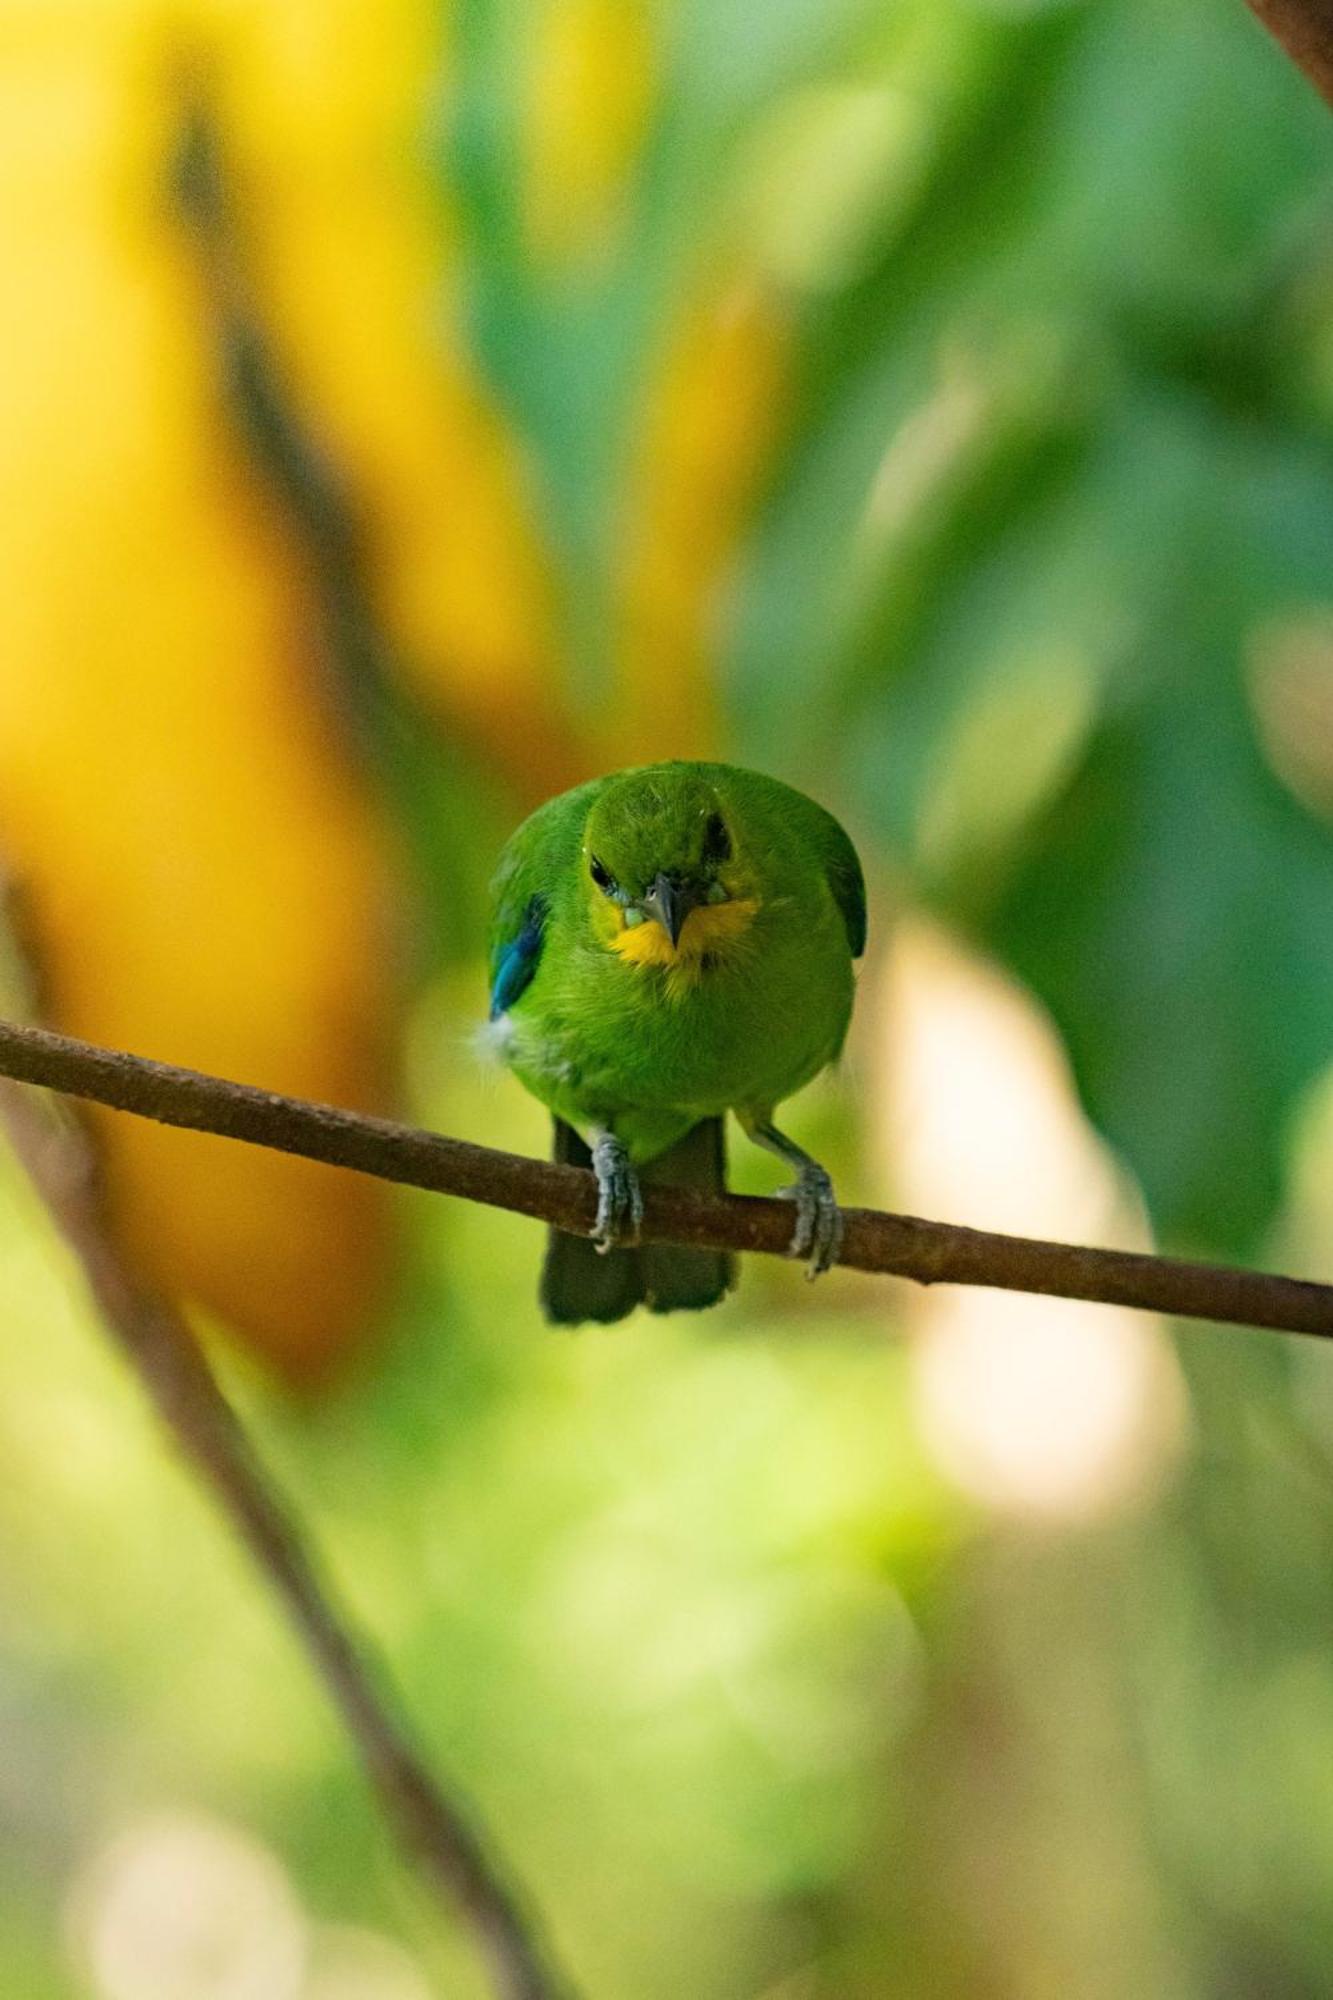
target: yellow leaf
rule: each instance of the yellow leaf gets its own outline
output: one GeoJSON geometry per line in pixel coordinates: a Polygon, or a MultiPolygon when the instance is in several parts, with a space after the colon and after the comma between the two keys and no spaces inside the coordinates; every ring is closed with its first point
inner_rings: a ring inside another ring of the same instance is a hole
{"type": "MultiPolygon", "coordinates": [[[[21,41],[23,101],[31,107],[8,152],[6,286],[24,308],[4,316],[0,376],[0,840],[34,928],[49,1018],[88,1038],[312,1096],[369,1106],[385,1102],[397,994],[385,933],[393,893],[389,853],[356,769],[321,707],[306,588],[283,527],[267,510],[221,424],[211,367],[197,334],[195,289],[166,219],[161,171],[166,120],[152,115],[149,10],[57,7],[21,41]]],[[[222,1316],[294,1379],[317,1376],[361,1333],[385,1261],[385,1194],[347,1174],[105,1114],[110,1200],[125,1243],[155,1281],[222,1316]]]]}
{"type": "Polygon", "coordinates": [[[620,689],[614,710],[621,758],[709,755],[718,733],[716,667],[731,571],[786,409],[790,352],[787,326],[771,296],[744,281],[708,296],[687,313],[671,339],[659,379],[649,396],[640,450],[628,497],[620,577],[620,689]]]}
{"type": "Polygon", "coordinates": [[[657,64],[652,9],[639,0],[549,0],[534,10],[527,51],[529,84],[523,131],[524,153],[522,204],[528,246],[537,263],[561,266],[586,262],[606,250],[623,215],[626,184],[646,131],[654,97],[657,64]]]}

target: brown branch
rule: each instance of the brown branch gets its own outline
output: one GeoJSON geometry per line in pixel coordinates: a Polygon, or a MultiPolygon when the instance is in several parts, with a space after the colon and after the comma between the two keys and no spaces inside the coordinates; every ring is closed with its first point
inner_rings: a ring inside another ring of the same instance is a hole
{"type": "MultiPolygon", "coordinates": [[[[409,693],[415,679],[377,608],[366,514],[329,433],[301,405],[264,303],[245,217],[253,192],[242,183],[219,111],[217,83],[206,63],[195,61],[178,79],[180,112],[170,166],[170,202],[198,276],[199,338],[215,364],[221,407],[283,520],[307,573],[326,683],[322,691],[362,752],[378,763],[417,757],[428,744],[438,765],[438,731],[409,693]]],[[[468,698],[466,677],[432,675],[438,710],[433,722],[446,725],[450,741],[536,801],[550,795],[553,772],[565,771],[564,784],[585,773],[586,756],[573,736],[568,715],[554,700],[521,732],[510,732],[499,760],[488,707],[468,698]]]]}
{"type": "Polygon", "coordinates": [[[1333,106],[1333,0],[1246,0],[1251,10],[1278,41],[1329,104],[1333,106]]]}
{"type": "MultiPolygon", "coordinates": [[[[0,1074],[184,1128],[202,1130],[527,1215],[578,1233],[591,1233],[595,1209],[595,1182],[585,1170],[529,1159],[350,1111],[307,1102],[88,1044],[36,1028],[0,1022],[0,1074]]],[[[1185,1317],[1333,1337],[1333,1287],[1275,1275],[992,1233],[901,1215],[849,1208],[839,1262],[850,1268],[931,1283],[948,1282],[1110,1303],[1185,1317]]],[[[644,1239],[783,1256],[792,1236],[791,1208],[782,1201],[651,1186],[645,1190],[644,1239]]]]}
{"type": "MultiPolygon", "coordinates": [[[[211,1488],[287,1611],[355,1743],[389,1820],[433,1884],[469,1921],[502,2000],[556,2000],[566,1990],[545,1967],[531,1918],[501,1879],[478,1833],[473,1812],[434,1780],[381,1683],[381,1675],[335,1606],[307,1544],[177,1311],[134,1281],[104,1226],[92,1146],[75,1122],[42,1116],[36,1100],[8,1084],[0,1085],[0,1114],[23,1164],[79,1259],[96,1304],[180,1449],[211,1488]]],[[[13,1048],[45,1046],[71,1069],[64,1088],[81,1095],[74,1077],[91,1052],[33,1030],[7,1029],[13,1048]]]]}

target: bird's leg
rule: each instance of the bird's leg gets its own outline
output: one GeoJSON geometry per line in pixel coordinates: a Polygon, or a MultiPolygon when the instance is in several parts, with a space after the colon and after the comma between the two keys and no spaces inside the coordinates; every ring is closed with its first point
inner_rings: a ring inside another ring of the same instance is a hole
{"type": "Polygon", "coordinates": [[[838,1258],[844,1226],[830,1175],[824,1167],[772,1124],[768,1118],[742,1118],[742,1123],[753,1142],[796,1166],[798,1177],[794,1185],[778,1190],[782,1197],[795,1201],[798,1216],[788,1254],[794,1258],[807,1258],[807,1277],[812,1279],[828,1269],[838,1258]]]}
{"type": "Polygon", "coordinates": [[[599,1251],[604,1253],[618,1245],[637,1241],[643,1214],[643,1202],[638,1181],[623,1143],[609,1131],[597,1131],[591,1149],[591,1160],[598,1186],[598,1203],[593,1238],[599,1251]]]}

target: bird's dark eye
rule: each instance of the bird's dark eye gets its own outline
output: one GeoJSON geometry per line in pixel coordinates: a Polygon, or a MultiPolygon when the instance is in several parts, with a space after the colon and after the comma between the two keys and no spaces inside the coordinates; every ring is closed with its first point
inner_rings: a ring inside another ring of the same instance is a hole
{"type": "Polygon", "coordinates": [[[590,860],[590,873],[593,880],[599,888],[605,892],[609,892],[613,886],[613,878],[602,862],[594,855],[590,860]]]}
{"type": "Polygon", "coordinates": [[[730,836],[722,814],[715,812],[710,816],[705,829],[703,852],[705,861],[721,862],[730,858],[732,851],[730,836]]]}

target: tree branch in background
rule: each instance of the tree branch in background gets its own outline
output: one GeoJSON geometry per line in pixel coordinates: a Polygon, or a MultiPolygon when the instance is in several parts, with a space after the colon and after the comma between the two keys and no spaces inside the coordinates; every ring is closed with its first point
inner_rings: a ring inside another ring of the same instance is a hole
{"type": "Polygon", "coordinates": [[[1305,74],[1328,103],[1333,107],[1333,0],[1246,0],[1252,11],[1283,47],[1292,60],[1305,74]]]}
{"type": "Polygon", "coordinates": [[[366,749],[392,713],[389,644],[376,617],[354,500],[333,459],[301,421],[254,295],[207,64],[197,63],[181,74],[180,120],[171,161],[170,192],[175,217],[182,223],[201,283],[201,339],[218,372],[221,400],[256,470],[288,518],[306,562],[334,705],[366,749]]]}
{"type": "MultiPolygon", "coordinates": [[[[308,1102],[89,1044],[41,1029],[0,1022],[0,1074],[173,1125],[266,1146],[411,1186],[511,1210],[584,1235],[592,1233],[596,1203],[594,1179],[586,1170],[529,1159],[346,1110],[308,1102]]],[[[846,1267],[929,1283],[946,1282],[1081,1299],[1202,1319],[1333,1338],[1333,1287],[1259,1272],[1004,1235],[896,1214],[849,1208],[839,1262],[846,1267]]],[[[780,1199],[707,1195],[663,1186],[645,1188],[644,1240],[785,1256],[792,1233],[792,1207],[780,1199]]]]}
{"type": "Polygon", "coordinates": [[[433,717],[409,690],[422,679],[413,674],[377,603],[367,510],[343,464],[330,425],[304,406],[286,366],[254,268],[244,187],[238,182],[208,63],[197,60],[179,76],[179,117],[170,164],[169,197],[198,281],[199,341],[216,370],[220,411],[248,457],[249,465],[279,513],[307,574],[324,684],[322,692],[360,750],[380,772],[428,758],[437,772],[446,749],[495,774],[533,803],[550,794],[552,770],[564,770],[566,784],[587,773],[587,759],[558,697],[527,689],[529,727],[497,743],[488,709],[466,699],[467,675],[431,674],[437,708],[433,717]]]}
{"type": "Polygon", "coordinates": [[[46,1116],[46,1106],[11,1085],[0,1085],[0,1114],[27,1171],[77,1256],[107,1326],[139,1377],[181,1452],[207,1483],[279,1597],[356,1744],[388,1818],[450,1908],[459,1908],[473,1931],[501,2000],[556,2000],[567,1991],[545,1967],[533,1921],[506,1887],[477,1832],[474,1815],[433,1778],[381,1686],[380,1676],[333,1602],[296,1522],[257,1458],[247,1436],[176,1309],[142,1289],[123,1264],[103,1221],[93,1145],[77,1122],[46,1116]]]}

